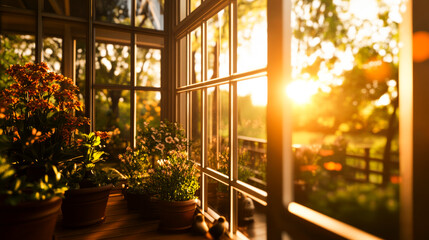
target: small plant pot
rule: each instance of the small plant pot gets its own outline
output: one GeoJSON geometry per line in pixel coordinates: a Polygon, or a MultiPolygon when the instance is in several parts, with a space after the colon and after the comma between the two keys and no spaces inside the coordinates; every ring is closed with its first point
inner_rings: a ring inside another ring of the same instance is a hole
{"type": "Polygon", "coordinates": [[[159,201],[160,211],[160,229],[164,231],[175,231],[188,229],[192,227],[193,219],[196,207],[196,201],[193,199],[185,201],[175,201],[171,202],[167,201],[159,201]]]}
{"type": "Polygon", "coordinates": [[[127,196],[126,200],[127,202],[127,206],[128,210],[133,211],[140,211],[140,210],[146,202],[148,202],[147,198],[148,199],[149,198],[146,194],[142,194],[130,192],[126,192],[126,196],[127,196]]]}
{"type": "Polygon", "coordinates": [[[16,206],[0,205],[0,235],[2,239],[14,240],[23,239],[44,240],[53,238],[57,218],[61,204],[61,198],[57,197],[51,198],[53,199],[42,201],[35,201],[23,203],[16,206]]]}
{"type": "Polygon", "coordinates": [[[61,207],[63,216],[63,225],[66,227],[80,227],[92,225],[100,222],[104,221],[105,217],[105,211],[107,204],[110,191],[113,186],[110,184],[105,186],[79,189],[72,189],[65,192],[65,197],[63,203],[61,207]]]}
{"type": "Polygon", "coordinates": [[[143,204],[141,205],[140,212],[143,218],[147,220],[161,219],[160,218],[160,208],[161,208],[160,204],[160,200],[155,198],[149,197],[151,196],[146,196],[143,200],[143,204]]]}

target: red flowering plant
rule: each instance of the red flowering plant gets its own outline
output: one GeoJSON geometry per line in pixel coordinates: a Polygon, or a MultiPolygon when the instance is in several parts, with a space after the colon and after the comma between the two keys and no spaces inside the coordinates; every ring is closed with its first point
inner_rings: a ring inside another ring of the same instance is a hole
{"type": "Polygon", "coordinates": [[[82,105],[78,100],[77,93],[78,89],[71,79],[50,71],[45,63],[35,64],[29,63],[24,66],[18,65],[13,65],[6,71],[12,80],[10,85],[0,90],[0,152],[14,168],[15,178],[24,177],[20,180],[31,184],[40,180],[44,182],[48,189],[53,188],[53,184],[59,181],[60,175],[57,170],[58,165],[69,156],[63,151],[70,142],[72,136],[76,129],[88,123],[88,119],[84,117],[75,115],[75,112],[82,110],[82,105]]]}

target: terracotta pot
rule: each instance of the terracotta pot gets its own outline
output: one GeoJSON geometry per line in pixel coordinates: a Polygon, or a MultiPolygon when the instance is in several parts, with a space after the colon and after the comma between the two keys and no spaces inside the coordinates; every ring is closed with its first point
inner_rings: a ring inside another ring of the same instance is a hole
{"type": "Polygon", "coordinates": [[[53,199],[42,201],[35,201],[23,203],[16,206],[0,205],[0,233],[1,239],[16,240],[21,239],[44,240],[53,238],[57,218],[61,204],[61,198],[57,197],[51,198],[53,199]]]}
{"type": "Polygon", "coordinates": [[[143,218],[149,220],[160,219],[160,208],[161,208],[160,204],[160,200],[146,196],[147,197],[143,199],[143,203],[140,208],[140,212],[143,218]]]}
{"type": "Polygon", "coordinates": [[[67,227],[79,227],[86,226],[98,223],[104,221],[105,217],[105,211],[110,191],[114,187],[110,184],[105,186],[79,189],[72,189],[65,192],[65,197],[63,203],[61,207],[63,216],[63,225],[67,227]]]}
{"type": "Polygon", "coordinates": [[[127,206],[128,210],[133,211],[139,211],[143,206],[145,204],[149,201],[148,198],[150,197],[145,194],[141,194],[130,192],[126,192],[127,199],[126,197],[127,202],[127,206]]]}
{"type": "Polygon", "coordinates": [[[159,201],[160,211],[160,230],[172,231],[188,229],[192,227],[193,219],[196,207],[196,201],[193,199],[185,201],[175,201],[171,202],[167,201],[159,201]]]}

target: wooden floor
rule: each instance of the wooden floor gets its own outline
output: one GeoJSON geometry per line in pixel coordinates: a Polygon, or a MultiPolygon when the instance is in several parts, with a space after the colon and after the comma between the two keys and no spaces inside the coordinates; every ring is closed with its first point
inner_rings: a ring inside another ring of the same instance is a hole
{"type": "Polygon", "coordinates": [[[60,215],[55,232],[55,240],[82,240],[89,239],[93,240],[104,239],[119,239],[123,240],[142,239],[157,239],[161,240],[166,239],[182,240],[189,239],[207,239],[203,236],[198,236],[194,235],[189,231],[178,233],[165,233],[158,231],[158,225],[159,221],[155,220],[143,220],[139,213],[131,212],[127,210],[126,202],[121,194],[112,194],[109,199],[106,211],[106,218],[104,222],[96,225],[77,229],[69,229],[62,227],[60,215]]]}

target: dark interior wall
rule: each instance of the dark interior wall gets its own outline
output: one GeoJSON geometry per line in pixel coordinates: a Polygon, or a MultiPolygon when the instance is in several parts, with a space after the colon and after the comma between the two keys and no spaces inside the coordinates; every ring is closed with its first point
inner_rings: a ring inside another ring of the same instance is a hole
{"type": "MultiPolygon", "coordinates": [[[[429,225],[429,208],[428,204],[429,200],[429,192],[427,188],[429,181],[429,174],[427,174],[429,169],[429,110],[428,106],[429,98],[429,58],[421,62],[414,62],[413,65],[413,135],[413,194],[413,225],[414,239],[423,239],[427,238],[427,228],[429,225]]],[[[425,0],[413,0],[413,33],[423,31],[429,33],[429,16],[428,12],[429,6],[429,1],[425,0]]],[[[429,46],[429,41],[423,46],[413,46],[414,51],[422,51],[429,46]]],[[[401,79],[401,81],[407,81],[410,79],[401,79]]]]}

